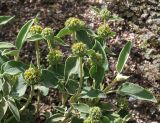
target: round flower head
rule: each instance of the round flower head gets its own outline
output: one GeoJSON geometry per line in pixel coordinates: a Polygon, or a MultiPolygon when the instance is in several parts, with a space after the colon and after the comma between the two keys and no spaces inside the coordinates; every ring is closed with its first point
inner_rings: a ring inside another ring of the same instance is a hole
{"type": "Polygon", "coordinates": [[[106,19],[110,17],[111,13],[111,12],[107,10],[109,9],[104,8],[100,11],[100,16],[104,19],[106,19]]]}
{"type": "Polygon", "coordinates": [[[83,42],[79,42],[72,45],[72,50],[73,54],[74,54],[81,57],[85,56],[87,52],[87,48],[86,44],[82,43],[83,42]]]}
{"type": "Polygon", "coordinates": [[[102,36],[100,37],[105,37],[109,35],[111,32],[111,30],[109,26],[107,25],[109,24],[104,24],[100,26],[99,27],[97,30],[98,35],[102,36]]]}
{"type": "Polygon", "coordinates": [[[66,19],[65,26],[67,27],[71,30],[76,31],[84,28],[85,27],[85,23],[81,20],[77,18],[73,17],[70,17],[67,21],[66,19]]]}
{"type": "Polygon", "coordinates": [[[42,27],[38,25],[35,25],[30,28],[30,32],[33,34],[41,34],[42,30],[42,27]]]}
{"type": "Polygon", "coordinates": [[[89,112],[89,116],[92,120],[93,121],[95,122],[93,123],[98,123],[99,122],[100,123],[100,118],[101,120],[102,114],[101,109],[98,107],[94,107],[90,108],[89,112]]]}
{"type": "Polygon", "coordinates": [[[42,35],[45,36],[49,36],[53,34],[53,30],[52,29],[47,27],[48,28],[44,28],[42,31],[42,35]]]}
{"type": "Polygon", "coordinates": [[[40,80],[40,70],[39,69],[30,67],[31,68],[27,69],[24,73],[24,77],[26,84],[31,85],[37,84],[40,80]]]}
{"type": "Polygon", "coordinates": [[[93,52],[90,57],[92,65],[93,64],[97,64],[101,65],[102,63],[102,55],[99,53],[93,52]]]}
{"type": "Polygon", "coordinates": [[[50,65],[55,65],[61,62],[63,58],[63,53],[59,50],[52,50],[52,52],[51,50],[47,56],[47,61],[48,61],[50,65]]]}

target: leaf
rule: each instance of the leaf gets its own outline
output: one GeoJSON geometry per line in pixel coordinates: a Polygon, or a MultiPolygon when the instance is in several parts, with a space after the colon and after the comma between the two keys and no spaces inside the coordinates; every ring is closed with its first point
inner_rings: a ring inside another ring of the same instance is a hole
{"type": "Polygon", "coordinates": [[[102,83],[104,79],[105,73],[105,71],[103,67],[96,65],[94,65],[90,68],[89,73],[91,77],[91,78],[95,80],[95,86],[97,89],[100,85],[100,83],[102,83]]]}
{"type": "Polygon", "coordinates": [[[46,123],[59,123],[57,122],[62,121],[66,118],[65,117],[64,115],[60,113],[55,113],[57,114],[54,114],[50,117],[47,119],[46,123]]]}
{"type": "Polygon", "coordinates": [[[3,64],[9,60],[6,56],[2,56],[0,53],[0,68],[2,65],[3,64]]]}
{"type": "Polygon", "coordinates": [[[81,98],[88,98],[92,99],[97,98],[106,98],[105,94],[101,91],[99,90],[94,89],[89,87],[85,87],[82,91],[81,94],[81,98]]]}
{"type": "Polygon", "coordinates": [[[33,35],[29,35],[31,36],[27,37],[27,41],[35,42],[36,41],[43,40],[45,39],[41,36],[43,35],[37,34],[33,35]]]}
{"type": "Polygon", "coordinates": [[[107,57],[105,51],[100,43],[101,42],[95,41],[95,43],[92,49],[101,54],[103,59],[102,64],[102,66],[106,72],[108,69],[108,62],[107,57]]]}
{"type": "Polygon", "coordinates": [[[43,96],[47,96],[49,91],[49,88],[48,88],[44,86],[39,85],[35,85],[34,88],[35,89],[41,90],[39,91],[42,92],[43,96]]]}
{"type": "Polygon", "coordinates": [[[27,88],[27,84],[26,86],[25,81],[22,74],[21,73],[18,77],[18,79],[16,83],[15,84],[12,89],[11,94],[13,97],[22,97],[25,93],[27,88]]]}
{"type": "Polygon", "coordinates": [[[19,111],[13,98],[9,98],[7,101],[7,103],[9,107],[10,110],[17,121],[20,121],[20,116],[19,111]]]}
{"type": "Polygon", "coordinates": [[[34,19],[33,19],[29,21],[21,28],[21,29],[18,34],[16,41],[16,46],[19,51],[21,49],[23,45],[26,40],[27,35],[31,27],[34,22],[34,19]]]}
{"type": "Polygon", "coordinates": [[[14,17],[8,16],[0,16],[0,25],[3,25],[7,23],[15,17],[13,16],[14,17]]]}
{"type": "Polygon", "coordinates": [[[7,50],[7,49],[3,51],[2,54],[2,55],[6,55],[15,56],[19,53],[19,50],[7,50]]]}
{"type": "Polygon", "coordinates": [[[79,62],[78,58],[74,56],[69,56],[71,57],[68,57],[65,63],[65,67],[64,71],[65,79],[66,80],[71,76],[69,75],[75,74],[79,74],[79,62]]]}
{"type": "Polygon", "coordinates": [[[43,69],[42,72],[41,79],[43,83],[42,84],[46,87],[50,87],[48,88],[53,87],[57,87],[58,83],[58,80],[56,76],[53,72],[49,71],[50,70],[43,69]]]}
{"type": "Polygon", "coordinates": [[[23,62],[15,61],[9,61],[5,63],[4,63],[2,68],[3,72],[3,74],[16,75],[25,71],[28,66],[22,63],[23,62]]]}
{"type": "Polygon", "coordinates": [[[12,43],[4,42],[0,42],[0,49],[6,49],[11,48],[15,48],[15,47],[12,43]]]}
{"type": "Polygon", "coordinates": [[[63,40],[57,36],[54,36],[54,39],[55,43],[63,46],[70,46],[66,44],[64,40],[63,40]]]}
{"type": "Polygon", "coordinates": [[[7,103],[4,99],[3,97],[1,101],[0,99],[0,121],[1,121],[5,114],[8,108],[8,107],[7,103]]]}
{"type": "Polygon", "coordinates": [[[90,107],[86,104],[82,103],[76,104],[78,103],[73,103],[70,105],[74,106],[72,107],[82,113],[89,113],[89,111],[90,107]]]}
{"type": "Polygon", "coordinates": [[[102,118],[102,122],[105,123],[110,123],[110,119],[106,116],[103,116],[102,118]]]}
{"type": "Polygon", "coordinates": [[[48,70],[55,73],[57,76],[64,76],[64,64],[60,64],[56,65],[53,65],[48,67],[48,70]]]}
{"type": "Polygon", "coordinates": [[[69,35],[73,33],[73,31],[72,31],[65,27],[66,28],[62,28],[58,33],[56,36],[61,38],[62,37],[67,36],[65,35],[69,35]]]}
{"type": "Polygon", "coordinates": [[[122,85],[118,90],[119,93],[122,94],[128,95],[133,97],[137,99],[149,101],[154,102],[156,103],[157,101],[154,95],[152,94],[147,90],[140,86],[139,85],[127,82],[125,83],[122,84],[122,85]]]}
{"type": "Polygon", "coordinates": [[[85,30],[80,30],[76,32],[76,38],[77,40],[82,42],[86,44],[88,47],[88,48],[92,48],[93,46],[93,44],[91,38],[90,38],[85,30]]]}
{"type": "Polygon", "coordinates": [[[132,46],[132,42],[130,41],[128,41],[121,51],[119,57],[118,56],[118,61],[116,65],[116,70],[120,73],[121,73],[127,60],[129,56],[130,51],[132,46]]]}
{"type": "Polygon", "coordinates": [[[10,94],[11,90],[12,89],[10,84],[9,83],[5,81],[2,86],[3,95],[6,96],[10,94]]]}
{"type": "Polygon", "coordinates": [[[69,79],[67,82],[66,87],[67,92],[72,95],[76,93],[79,86],[78,81],[69,79]]]}
{"type": "Polygon", "coordinates": [[[76,117],[72,118],[72,119],[71,123],[84,123],[83,120],[84,119],[80,119],[76,117]]]}

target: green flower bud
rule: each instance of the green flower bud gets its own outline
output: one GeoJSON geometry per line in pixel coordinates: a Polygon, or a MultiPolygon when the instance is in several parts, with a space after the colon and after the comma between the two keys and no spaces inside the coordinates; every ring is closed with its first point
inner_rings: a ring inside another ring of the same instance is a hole
{"type": "Polygon", "coordinates": [[[101,109],[98,107],[93,107],[91,108],[90,108],[89,112],[89,116],[92,120],[93,121],[95,122],[93,123],[100,123],[100,122],[102,115],[101,109]]]}
{"type": "Polygon", "coordinates": [[[27,85],[33,85],[37,84],[40,80],[40,70],[39,69],[30,67],[30,68],[25,71],[24,74],[24,78],[27,85]]]}
{"type": "Polygon", "coordinates": [[[31,27],[30,30],[31,34],[41,34],[42,30],[42,27],[38,25],[35,25],[31,27]]]}
{"type": "Polygon", "coordinates": [[[109,9],[104,8],[100,11],[100,17],[101,15],[102,19],[108,19],[110,17],[111,13],[111,12],[107,10],[109,9]]]}
{"type": "Polygon", "coordinates": [[[61,62],[63,58],[63,53],[59,50],[52,50],[52,52],[51,50],[47,56],[47,61],[48,61],[50,65],[55,65],[61,62]]]}
{"type": "Polygon", "coordinates": [[[79,42],[72,45],[72,50],[73,54],[74,54],[81,57],[85,56],[87,52],[87,48],[86,44],[82,43],[83,42],[79,42]]]}
{"type": "Polygon", "coordinates": [[[111,32],[111,30],[109,26],[107,25],[109,24],[104,24],[100,26],[99,27],[97,30],[97,34],[101,36],[101,37],[105,37],[109,35],[111,32]]]}
{"type": "Polygon", "coordinates": [[[52,29],[47,27],[48,28],[44,28],[42,31],[42,35],[44,36],[48,36],[53,35],[53,30],[52,29]]]}
{"type": "Polygon", "coordinates": [[[83,123],[92,123],[92,119],[89,117],[86,119],[85,119],[83,123]]]}
{"type": "Polygon", "coordinates": [[[70,17],[67,21],[66,19],[65,26],[67,27],[71,30],[76,31],[84,28],[85,27],[85,23],[81,20],[77,18],[73,17],[70,17]]]}
{"type": "Polygon", "coordinates": [[[101,54],[99,53],[94,52],[90,55],[91,63],[92,64],[96,64],[101,65],[102,63],[102,59],[103,59],[101,54]]]}

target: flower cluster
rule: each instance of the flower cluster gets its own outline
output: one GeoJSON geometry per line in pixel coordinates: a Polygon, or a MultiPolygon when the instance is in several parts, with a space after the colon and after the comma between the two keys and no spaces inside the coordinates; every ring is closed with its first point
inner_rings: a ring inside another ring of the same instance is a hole
{"type": "Polygon", "coordinates": [[[27,85],[33,85],[37,84],[40,80],[40,70],[39,69],[30,67],[30,68],[25,71],[24,74],[24,78],[27,85]]]}
{"type": "Polygon", "coordinates": [[[109,11],[107,10],[109,9],[103,8],[100,12],[100,16],[104,19],[106,19],[110,17],[111,16],[111,12],[109,11]]]}
{"type": "Polygon", "coordinates": [[[102,37],[107,37],[111,32],[111,30],[109,26],[107,25],[109,24],[104,24],[100,26],[99,27],[97,30],[97,34],[102,37]]]}
{"type": "Polygon", "coordinates": [[[59,50],[52,50],[52,52],[51,50],[47,56],[47,61],[48,61],[50,65],[55,65],[61,62],[63,58],[63,53],[59,50]]]}
{"type": "Polygon", "coordinates": [[[30,32],[33,34],[41,34],[43,29],[40,25],[35,25],[30,28],[30,32]]]}
{"type": "Polygon", "coordinates": [[[53,34],[53,30],[51,28],[47,27],[43,29],[42,34],[44,36],[49,36],[53,34]]]}
{"type": "Polygon", "coordinates": [[[87,48],[86,44],[82,43],[83,42],[79,42],[72,45],[72,50],[73,54],[74,54],[81,57],[85,56],[87,52],[87,48]]]}
{"type": "Polygon", "coordinates": [[[83,121],[85,122],[83,123],[101,123],[102,113],[101,109],[98,107],[92,107],[91,109],[90,107],[89,114],[89,115],[87,119],[83,121]]]}
{"type": "Polygon", "coordinates": [[[66,19],[65,26],[69,28],[70,30],[75,31],[82,29],[85,27],[85,23],[81,20],[77,18],[73,17],[70,17],[67,21],[66,19]]]}

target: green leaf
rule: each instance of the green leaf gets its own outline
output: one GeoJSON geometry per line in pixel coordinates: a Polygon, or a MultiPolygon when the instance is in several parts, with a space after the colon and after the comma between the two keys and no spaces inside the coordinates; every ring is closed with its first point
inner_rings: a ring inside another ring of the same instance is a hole
{"type": "Polygon", "coordinates": [[[43,96],[47,96],[49,91],[49,88],[44,86],[39,85],[35,85],[34,88],[34,89],[38,89],[43,95],[43,96]]]}
{"type": "Polygon", "coordinates": [[[6,56],[2,56],[0,53],[0,68],[1,66],[1,65],[8,61],[9,60],[6,56]]]}
{"type": "Polygon", "coordinates": [[[58,80],[56,76],[53,72],[49,71],[50,70],[43,69],[42,72],[41,79],[43,83],[41,84],[43,85],[50,88],[51,87],[57,87],[58,83],[58,80]]]}
{"type": "Polygon", "coordinates": [[[21,28],[21,29],[18,34],[16,41],[16,46],[19,51],[21,49],[23,45],[26,40],[27,35],[30,29],[34,22],[34,19],[33,19],[29,21],[21,28]]]}
{"type": "Polygon", "coordinates": [[[119,93],[122,94],[128,95],[133,97],[137,99],[149,101],[153,102],[157,102],[157,101],[154,95],[152,94],[147,90],[140,86],[139,85],[127,82],[125,83],[122,84],[122,85],[118,90],[119,93]]]}
{"type": "Polygon", "coordinates": [[[69,79],[67,82],[66,87],[67,92],[72,95],[76,93],[79,86],[78,81],[69,79]]]}
{"type": "Polygon", "coordinates": [[[7,101],[7,103],[9,107],[10,110],[17,121],[20,121],[20,116],[19,111],[13,98],[9,98],[7,101]]]}
{"type": "Polygon", "coordinates": [[[55,73],[57,76],[64,76],[64,64],[60,64],[56,65],[53,65],[48,67],[48,70],[55,73]]]}
{"type": "Polygon", "coordinates": [[[76,32],[76,38],[77,40],[82,42],[86,44],[88,47],[88,48],[92,48],[93,46],[93,44],[91,38],[90,38],[85,30],[80,30],[76,32]]]}
{"type": "Polygon", "coordinates": [[[105,51],[100,43],[101,42],[95,41],[95,43],[92,49],[101,54],[103,59],[102,64],[102,66],[106,72],[108,69],[108,62],[107,57],[105,51]]]}
{"type": "Polygon", "coordinates": [[[93,78],[95,81],[95,86],[97,89],[100,85],[100,83],[102,83],[104,79],[105,73],[105,71],[103,67],[96,65],[94,65],[90,68],[89,73],[92,79],[93,78]]]}
{"type": "Polygon", "coordinates": [[[13,16],[14,17],[8,16],[0,16],[0,25],[3,25],[7,23],[15,17],[13,16]]]}
{"type": "Polygon", "coordinates": [[[19,53],[19,50],[9,50],[7,49],[3,51],[2,54],[2,55],[6,55],[15,56],[19,53]]]}
{"type": "Polygon", "coordinates": [[[55,43],[63,46],[70,46],[66,44],[64,40],[63,40],[57,36],[54,36],[54,39],[55,43]]]}
{"type": "Polygon", "coordinates": [[[102,119],[102,123],[110,123],[110,119],[106,116],[103,116],[102,119]]]}
{"type": "Polygon", "coordinates": [[[41,34],[37,34],[33,35],[29,35],[31,36],[27,37],[27,41],[35,42],[36,41],[44,40],[44,39],[41,34]]]}
{"type": "Polygon", "coordinates": [[[72,118],[72,119],[71,123],[84,123],[83,120],[84,119],[80,119],[76,117],[72,118]]]}
{"type": "Polygon", "coordinates": [[[116,66],[116,70],[120,73],[121,73],[127,60],[129,56],[130,51],[132,46],[132,42],[130,41],[128,41],[121,51],[119,57],[118,56],[118,61],[116,66]]]}
{"type": "Polygon", "coordinates": [[[9,83],[5,81],[2,86],[3,95],[5,96],[10,94],[11,90],[12,89],[10,84],[9,83]]]}
{"type": "Polygon", "coordinates": [[[22,97],[25,93],[27,88],[27,84],[26,86],[25,81],[22,74],[21,73],[18,77],[18,79],[16,83],[15,84],[12,89],[11,94],[13,97],[22,97]]]}
{"type": "Polygon", "coordinates": [[[69,56],[71,57],[68,57],[65,63],[65,70],[64,68],[65,80],[66,80],[71,76],[69,75],[75,74],[79,74],[79,62],[78,58],[74,56],[69,56]]]}
{"type": "Polygon", "coordinates": [[[25,71],[28,66],[22,63],[23,62],[15,61],[9,61],[5,63],[4,63],[2,68],[3,72],[3,74],[15,75],[21,73],[25,71]]]}
{"type": "Polygon", "coordinates": [[[3,86],[2,80],[1,78],[0,81],[0,92],[2,89],[2,84],[3,86]]]}
{"type": "Polygon", "coordinates": [[[12,43],[4,42],[0,42],[0,49],[6,49],[11,48],[15,48],[15,47],[12,43]]]}
{"type": "Polygon", "coordinates": [[[58,33],[56,36],[61,38],[62,37],[67,36],[65,35],[69,35],[73,33],[73,31],[72,31],[65,27],[66,28],[62,28],[58,33]]]}
{"type": "Polygon", "coordinates": [[[50,117],[47,119],[46,123],[59,123],[59,122],[64,120],[65,119],[64,115],[60,113],[55,113],[57,114],[54,114],[50,117]]]}
{"type": "Polygon", "coordinates": [[[98,104],[98,108],[99,106],[102,110],[109,111],[110,111],[114,109],[112,104],[107,102],[100,101],[98,104]]]}
{"type": "Polygon", "coordinates": [[[72,107],[82,113],[89,113],[89,111],[90,107],[86,104],[82,103],[76,104],[78,103],[73,103],[70,105],[74,106],[72,107]]]}
{"type": "Polygon", "coordinates": [[[0,121],[1,121],[5,114],[8,108],[8,104],[7,103],[4,99],[3,97],[1,101],[0,99],[0,121]]]}
{"type": "Polygon", "coordinates": [[[82,91],[81,94],[81,98],[88,98],[92,99],[97,98],[106,98],[105,94],[101,91],[99,90],[94,89],[89,87],[85,87],[82,91]]]}

